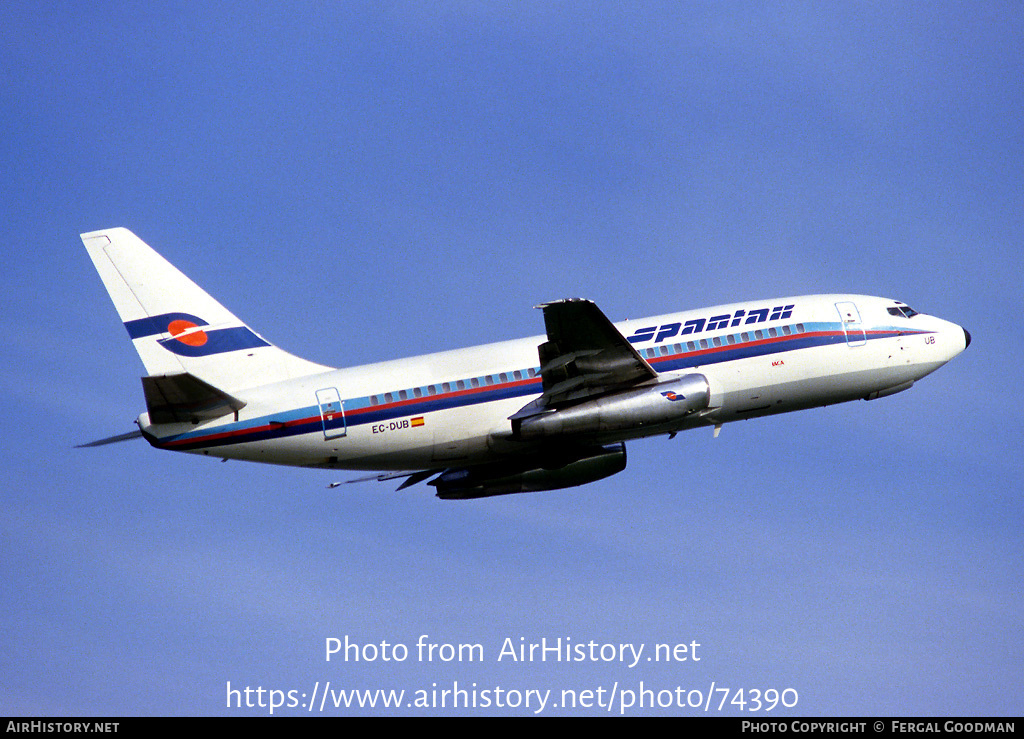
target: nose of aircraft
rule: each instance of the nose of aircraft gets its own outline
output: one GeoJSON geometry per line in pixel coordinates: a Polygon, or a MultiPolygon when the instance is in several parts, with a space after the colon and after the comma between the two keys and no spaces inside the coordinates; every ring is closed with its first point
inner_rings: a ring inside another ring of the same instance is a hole
{"type": "Polygon", "coordinates": [[[971,336],[969,332],[965,329],[963,329],[963,332],[965,336],[965,349],[970,346],[971,340],[971,336]]]}

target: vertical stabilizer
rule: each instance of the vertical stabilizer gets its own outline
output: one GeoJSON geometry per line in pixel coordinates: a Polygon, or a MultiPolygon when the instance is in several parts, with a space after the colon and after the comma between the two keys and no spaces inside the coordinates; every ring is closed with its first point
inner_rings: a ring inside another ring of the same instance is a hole
{"type": "Polygon", "coordinates": [[[150,377],[188,373],[228,393],[252,387],[328,371],[332,368],[298,358],[272,345],[253,331],[191,280],[126,228],[115,228],[82,234],[81,237],[150,377]]]}

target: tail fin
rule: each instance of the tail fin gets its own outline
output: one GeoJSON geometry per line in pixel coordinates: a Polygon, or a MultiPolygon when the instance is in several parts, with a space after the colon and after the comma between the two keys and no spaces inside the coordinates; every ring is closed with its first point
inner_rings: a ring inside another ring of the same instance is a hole
{"type": "Polygon", "coordinates": [[[115,228],[82,234],[81,238],[150,376],[189,374],[225,393],[327,371],[331,368],[300,359],[268,343],[192,281],[126,228],[115,228]]]}

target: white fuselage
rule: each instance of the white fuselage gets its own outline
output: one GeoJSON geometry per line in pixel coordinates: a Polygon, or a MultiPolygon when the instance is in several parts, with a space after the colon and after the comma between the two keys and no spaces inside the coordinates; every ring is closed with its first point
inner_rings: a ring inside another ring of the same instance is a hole
{"type": "MultiPolygon", "coordinates": [[[[156,447],[271,463],[367,470],[403,470],[469,466],[528,451],[530,443],[509,438],[510,417],[542,392],[537,351],[544,335],[328,372],[246,390],[244,407],[234,415],[198,424],[151,424],[147,413],[140,416],[140,426],[156,447]]],[[[899,392],[963,352],[970,338],[961,327],[929,315],[901,313],[905,305],[889,299],[852,295],[821,295],[742,303],[622,322],[614,325],[664,379],[698,372],[707,378],[711,393],[709,407],[670,424],[594,439],[600,443],[617,441],[899,392]]]]}

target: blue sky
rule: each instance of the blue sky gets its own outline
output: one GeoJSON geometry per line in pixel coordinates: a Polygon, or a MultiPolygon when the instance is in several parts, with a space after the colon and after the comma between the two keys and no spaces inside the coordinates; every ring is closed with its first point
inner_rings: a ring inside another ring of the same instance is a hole
{"type": "MultiPolygon", "coordinates": [[[[394,3],[375,11],[360,3],[282,3],[255,12],[240,4],[9,3],[0,9],[0,159],[7,244],[1,303],[8,331],[0,371],[4,407],[0,713],[57,715],[262,715],[266,710],[226,708],[226,685],[310,693],[314,687],[414,690],[476,684],[478,690],[695,689],[795,689],[798,714],[1020,714],[1022,524],[1020,344],[1005,332],[1021,307],[1024,21],[1018,3],[848,4],[732,4],[394,3]],[[77,235],[113,225],[131,228],[271,341],[319,363],[347,366],[542,332],[538,303],[571,295],[593,298],[614,321],[732,301],[821,292],[858,292],[893,297],[970,329],[971,349],[904,395],[791,415],[631,444],[626,472],[580,489],[457,503],[377,484],[324,489],[338,475],[158,453],[141,442],[80,451],[72,445],[128,430],[142,406],[139,363],[77,235]],[[701,660],[670,664],[498,662],[504,639],[701,644],[701,660]],[[414,646],[422,633],[438,643],[482,645],[483,662],[325,662],[326,638],[414,646]]],[[[475,713],[531,713],[523,705],[475,713]]]]}

